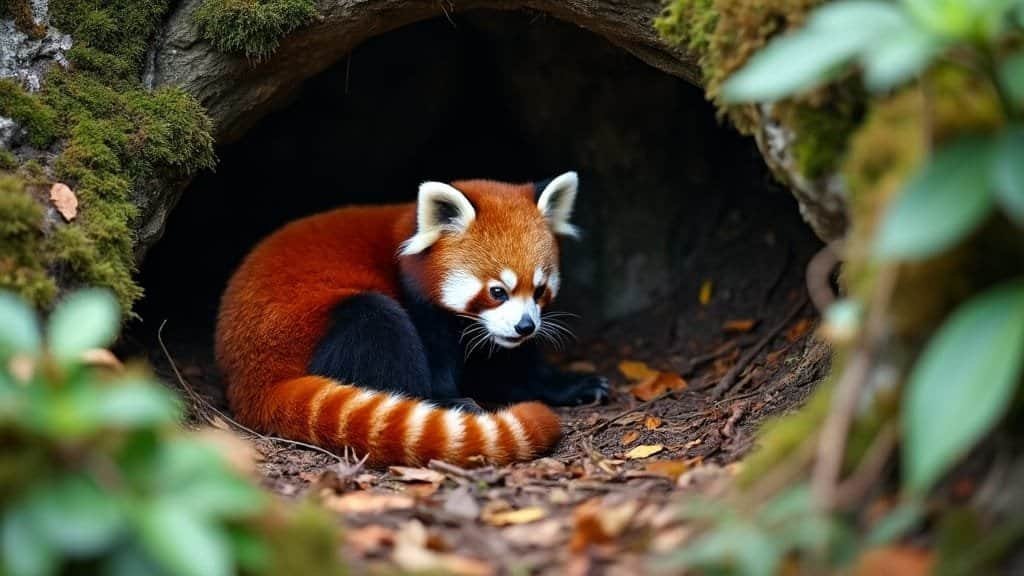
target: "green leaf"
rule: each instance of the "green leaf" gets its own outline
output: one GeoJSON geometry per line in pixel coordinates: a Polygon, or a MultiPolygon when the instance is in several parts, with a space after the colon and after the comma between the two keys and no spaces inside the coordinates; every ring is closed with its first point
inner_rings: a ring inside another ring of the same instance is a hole
{"type": "MultiPolygon", "coordinates": [[[[1020,51],[1004,59],[1001,64],[999,70],[999,80],[1009,94],[1011,99],[1019,106],[1024,106],[1024,51],[1020,51]]],[[[1024,16],[1024,6],[1019,12],[1024,16]]],[[[1020,24],[1024,27],[1024,21],[1020,24]]]]}
{"type": "Polygon", "coordinates": [[[4,359],[14,354],[24,353],[33,354],[39,350],[40,346],[39,326],[35,314],[21,299],[6,291],[0,291],[0,359],[4,359]]]}
{"type": "Polygon", "coordinates": [[[109,291],[100,289],[87,289],[73,294],[61,303],[53,313],[49,322],[49,342],[51,351],[57,359],[63,362],[74,362],[79,360],[82,353],[90,349],[105,347],[113,341],[118,331],[120,316],[117,301],[109,291]]]}
{"type": "Polygon", "coordinates": [[[992,210],[993,196],[989,185],[992,148],[988,140],[980,137],[965,137],[937,151],[931,160],[912,178],[884,215],[876,245],[876,253],[883,258],[913,260],[927,258],[949,248],[977,227],[992,210]]]}
{"type": "Polygon", "coordinates": [[[120,506],[111,496],[101,491],[92,480],[83,476],[70,476],[52,484],[44,484],[34,491],[27,504],[27,512],[38,536],[47,541],[62,554],[72,556],[82,556],[98,553],[112,544],[124,525],[124,520],[120,506]]]}
{"type": "Polygon", "coordinates": [[[903,418],[903,462],[906,486],[913,493],[925,493],[1006,413],[1018,382],[1024,360],[1024,281],[1019,280],[992,289],[972,299],[953,312],[926,347],[911,373],[905,394],[903,418]]]}
{"type": "Polygon", "coordinates": [[[864,56],[865,84],[871,92],[885,91],[919,74],[943,48],[943,44],[935,37],[920,29],[912,26],[906,26],[902,32],[881,38],[875,46],[869,47],[864,56]]]}
{"type": "Polygon", "coordinates": [[[234,568],[231,553],[231,543],[221,528],[171,501],[159,500],[144,508],[139,515],[139,539],[149,554],[170,573],[179,576],[230,576],[234,568]]]}
{"type": "Polygon", "coordinates": [[[901,538],[920,523],[924,519],[925,509],[919,502],[913,501],[900,505],[893,509],[873,526],[865,538],[865,547],[876,547],[885,546],[901,538]]]}
{"type": "Polygon", "coordinates": [[[58,556],[46,541],[36,535],[25,509],[22,505],[5,510],[0,527],[0,574],[7,576],[46,576],[55,573],[58,562],[58,556]]]}
{"type": "Polygon", "coordinates": [[[141,381],[122,381],[100,391],[94,407],[96,421],[105,426],[130,428],[142,426],[151,426],[175,422],[179,416],[178,404],[171,393],[155,384],[141,381]]]}
{"type": "Polygon", "coordinates": [[[888,2],[868,0],[850,0],[826,4],[814,12],[803,29],[775,39],[754,55],[746,65],[727,80],[722,89],[722,96],[728,102],[773,101],[807,89],[827,79],[831,73],[877,43],[878,39],[905,33],[911,23],[896,6],[888,2]]]}
{"type": "Polygon", "coordinates": [[[998,143],[994,154],[992,179],[997,200],[1009,216],[1019,225],[1024,226],[1024,127],[1019,125],[1007,129],[998,143]]]}
{"type": "Polygon", "coordinates": [[[729,523],[715,528],[667,560],[665,566],[678,569],[687,568],[694,568],[719,571],[714,573],[742,574],[748,576],[769,576],[774,575],[784,553],[765,532],[752,525],[744,523],[729,523]]]}

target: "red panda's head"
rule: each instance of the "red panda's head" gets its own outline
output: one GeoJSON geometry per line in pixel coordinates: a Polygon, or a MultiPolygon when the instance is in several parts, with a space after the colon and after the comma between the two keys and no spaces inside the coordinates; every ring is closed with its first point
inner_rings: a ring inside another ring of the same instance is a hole
{"type": "Polygon", "coordinates": [[[578,178],[575,172],[567,172],[546,183],[518,185],[479,180],[446,183],[428,182],[421,185],[417,201],[415,234],[401,245],[400,254],[405,262],[415,261],[415,275],[426,296],[437,304],[453,312],[475,318],[496,344],[511,349],[542,330],[542,311],[556,296],[560,283],[558,235],[575,237],[578,231],[569,221],[577,193],[578,178]]]}

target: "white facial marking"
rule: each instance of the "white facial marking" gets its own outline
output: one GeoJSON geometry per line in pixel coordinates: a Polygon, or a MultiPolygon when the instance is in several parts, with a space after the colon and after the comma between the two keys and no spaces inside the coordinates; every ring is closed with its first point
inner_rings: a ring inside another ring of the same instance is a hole
{"type": "Polygon", "coordinates": [[[483,287],[483,283],[473,275],[463,270],[454,270],[446,275],[441,286],[441,302],[452,310],[464,311],[469,303],[480,291],[483,287]]]}
{"type": "Polygon", "coordinates": [[[534,273],[533,280],[533,284],[534,288],[544,285],[546,277],[545,273],[543,268],[537,267],[534,273]]]}
{"type": "Polygon", "coordinates": [[[560,276],[559,271],[556,269],[552,271],[548,279],[548,286],[551,292],[552,298],[556,295],[559,289],[560,285],[560,276]]]}
{"type": "Polygon", "coordinates": [[[515,327],[522,319],[525,314],[532,320],[535,326],[539,328],[541,323],[540,308],[532,298],[514,297],[494,308],[481,312],[480,317],[482,323],[492,336],[497,344],[506,348],[515,348],[525,339],[515,331],[515,327]]]}
{"type": "Polygon", "coordinates": [[[515,290],[518,282],[518,278],[515,272],[508,269],[504,269],[500,274],[500,278],[510,292],[515,290]]]}

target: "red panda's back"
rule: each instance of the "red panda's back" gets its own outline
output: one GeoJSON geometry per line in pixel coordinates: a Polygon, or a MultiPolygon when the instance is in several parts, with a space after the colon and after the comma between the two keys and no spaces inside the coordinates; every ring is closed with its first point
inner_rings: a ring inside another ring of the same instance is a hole
{"type": "Polygon", "coordinates": [[[304,375],[313,350],[326,330],[331,309],[340,300],[362,292],[374,291],[398,297],[397,248],[406,226],[411,233],[413,207],[409,205],[343,208],[292,222],[262,241],[244,260],[229,282],[221,301],[216,333],[216,359],[228,383],[228,397],[236,411],[257,403],[245,401],[243,396],[260,393],[264,388],[276,382],[304,375]]]}

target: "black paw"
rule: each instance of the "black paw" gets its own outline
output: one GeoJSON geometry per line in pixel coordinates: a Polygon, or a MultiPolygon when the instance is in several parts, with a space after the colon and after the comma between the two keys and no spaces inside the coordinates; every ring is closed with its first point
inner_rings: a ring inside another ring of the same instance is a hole
{"type": "Polygon", "coordinates": [[[464,412],[478,414],[487,412],[472,398],[464,397],[460,397],[434,402],[440,407],[450,409],[458,409],[464,412]]]}
{"type": "Polygon", "coordinates": [[[609,398],[609,384],[607,378],[593,374],[581,374],[567,373],[565,377],[565,384],[549,394],[549,404],[560,406],[576,406],[594,403],[606,403],[609,398]]]}

